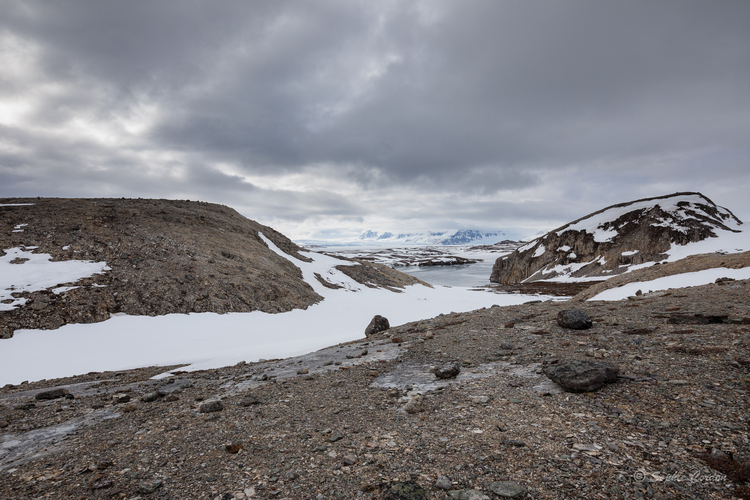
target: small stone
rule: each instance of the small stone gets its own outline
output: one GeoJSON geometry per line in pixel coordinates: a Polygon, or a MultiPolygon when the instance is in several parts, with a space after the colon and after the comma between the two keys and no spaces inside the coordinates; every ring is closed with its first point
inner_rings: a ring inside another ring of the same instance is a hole
{"type": "Polygon", "coordinates": [[[447,477],[443,475],[440,475],[435,483],[435,487],[443,490],[447,490],[451,489],[452,485],[452,484],[451,480],[447,477]]]}
{"type": "Polygon", "coordinates": [[[486,396],[470,396],[470,399],[476,404],[482,404],[487,403],[490,401],[490,397],[486,396]]]}
{"type": "Polygon", "coordinates": [[[333,435],[327,439],[327,441],[333,443],[343,439],[344,436],[339,434],[335,434],[337,435],[333,435]]]}
{"type": "Polygon", "coordinates": [[[587,312],[582,310],[561,310],[557,316],[557,324],[564,328],[579,330],[588,329],[592,327],[592,322],[587,312]]]}
{"type": "Polygon", "coordinates": [[[113,403],[115,404],[119,404],[129,402],[131,398],[128,394],[117,394],[113,396],[113,403]]]}
{"type": "Polygon", "coordinates": [[[110,480],[106,480],[102,481],[98,481],[92,484],[91,487],[92,490],[96,490],[105,489],[111,487],[114,483],[110,480]]]}
{"type": "Polygon", "coordinates": [[[524,447],[526,446],[525,442],[519,440],[509,439],[504,439],[503,438],[502,443],[507,446],[518,447],[524,447]]]}
{"type": "Polygon", "coordinates": [[[218,412],[224,409],[222,402],[217,400],[218,401],[208,401],[201,404],[199,408],[199,413],[205,413],[218,412]]]}
{"type": "Polygon", "coordinates": [[[372,319],[370,323],[367,327],[365,331],[365,335],[369,336],[388,330],[390,327],[389,321],[384,317],[379,315],[375,315],[372,319]]]}
{"type": "Polygon", "coordinates": [[[405,413],[413,414],[425,411],[427,408],[426,402],[422,396],[417,395],[413,397],[408,401],[404,407],[405,413]]]}
{"type": "Polygon", "coordinates": [[[122,408],[123,413],[124,412],[129,413],[134,411],[137,410],[137,405],[133,403],[131,403],[126,405],[122,408]]]}
{"type": "Polygon", "coordinates": [[[230,453],[232,454],[236,454],[237,453],[241,450],[243,446],[241,443],[237,442],[225,445],[225,450],[230,453]]]}
{"type": "Polygon", "coordinates": [[[460,368],[458,364],[449,364],[451,365],[446,365],[436,368],[434,372],[435,376],[440,379],[447,379],[454,378],[461,372],[460,368]]]}
{"type": "Polygon", "coordinates": [[[505,498],[515,498],[524,495],[527,491],[525,487],[514,481],[500,481],[487,484],[487,489],[498,496],[505,498]]]}
{"type": "Polygon", "coordinates": [[[252,406],[253,405],[257,405],[261,403],[256,397],[252,396],[246,396],[239,404],[244,407],[252,406]]]}
{"type": "Polygon", "coordinates": [[[170,402],[178,401],[179,399],[180,398],[176,395],[172,393],[170,393],[165,397],[165,401],[170,402]]]}
{"type": "Polygon", "coordinates": [[[387,493],[383,496],[383,500],[428,500],[429,496],[427,492],[415,482],[411,481],[407,481],[405,482],[398,482],[392,483],[387,493]]]}
{"type": "Polygon", "coordinates": [[[52,390],[44,391],[36,394],[34,399],[41,400],[49,400],[61,398],[66,397],[69,393],[69,391],[62,389],[54,389],[52,390]]]}
{"type": "Polygon", "coordinates": [[[154,492],[154,491],[162,486],[162,481],[158,479],[151,481],[144,481],[138,485],[138,493],[145,494],[149,494],[154,492]]]}
{"type": "Polygon", "coordinates": [[[299,375],[309,374],[309,370],[307,368],[303,368],[295,372],[299,375]]]}
{"type": "Polygon", "coordinates": [[[165,394],[158,390],[148,393],[141,397],[141,401],[146,402],[152,402],[163,397],[164,397],[165,394]]]}
{"type": "Polygon", "coordinates": [[[358,460],[357,459],[356,455],[350,454],[346,454],[342,459],[342,463],[347,466],[350,466],[356,464],[358,460]]]}
{"type": "Polygon", "coordinates": [[[391,341],[393,342],[391,343],[395,343],[399,344],[402,343],[402,338],[400,337],[392,337],[391,341]]]}
{"type": "Polygon", "coordinates": [[[5,420],[0,420],[0,428],[5,428],[9,426],[9,422],[5,420]]]}

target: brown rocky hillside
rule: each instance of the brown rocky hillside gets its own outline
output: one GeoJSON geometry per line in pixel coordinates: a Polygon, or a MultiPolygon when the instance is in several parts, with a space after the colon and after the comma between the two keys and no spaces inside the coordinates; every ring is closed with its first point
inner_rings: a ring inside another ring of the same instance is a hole
{"type": "Polygon", "coordinates": [[[490,281],[505,285],[553,278],[562,274],[578,277],[595,277],[608,278],[626,271],[633,265],[663,261],[672,246],[693,243],[725,233],[740,232],[741,221],[728,210],[715,204],[711,200],[699,193],[684,192],[670,195],[633,201],[610,206],[569,223],[521,247],[509,256],[498,259],[494,265],[490,281]]]}
{"type": "MultiPolygon", "coordinates": [[[[0,199],[0,205],[31,203],[23,206],[0,206],[0,256],[11,247],[39,247],[33,252],[50,254],[53,261],[81,259],[107,263],[110,271],[77,281],[78,288],[56,295],[49,290],[21,294],[28,302],[9,311],[0,311],[0,338],[9,338],[17,328],[55,329],[67,323],[86,323],[107,320],[113,312],[140,315],[199,312],[244,312],[256,310],[272,313],[307,307],[323,299],[302,278],[301,272],[290,260],[309,260],[305,251],[275,230],[248,219],[226,206],[192,201],[128,199],[33,199],[0,199]],[[259,236],[259,231],[291,257],[289,261],[269,249],[259,236]],[[23,231],[13,231],[23,223],[23,231]]],[[[364,263],[353,269],[350,261],[342,260],[343,271],[364,283],[393,289],[417,282],[414,278],[378,264],[364,263]]]]}

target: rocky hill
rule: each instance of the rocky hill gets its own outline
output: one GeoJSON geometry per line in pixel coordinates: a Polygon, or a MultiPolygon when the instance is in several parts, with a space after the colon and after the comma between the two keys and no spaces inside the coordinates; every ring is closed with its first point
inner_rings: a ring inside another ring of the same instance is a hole
{"type": "Polygon", "coordinates": [[[509,256],[499,258],[494,265],[490,280],[503,285],[558,278],[604,279],[623,273],[642,265],[663,261],[678,253],[676,249],[722,235],[740,233],[742,222],[728,210],[715,204],[700,193],[684,192],[614,205],[588,215],[554,230],[522,246],[509,256]]]}
{"type": "MultiPolygon", "coordinates": [[[[0,308],[0,338],[10,338],[16,329],[27,328],[55,329],[67,323],[86,323],[107,320],[111,314],[152,315],[197,312],[246,312],[256,310],[272,313],[307,307],[323,299],[303,278],[300,269],[268,248],[260,233],[293,258],[306,262],[305,251],[275,230],[248,219],[227,206],[191,201],[126,199],[34,199],[0,199],[0,258],[12,249],[20,255],[9,263],[28,266],[29,253],[50,255],[52,262],[82,260],[106,263],[106,271],[71,283],[55,283],[41,290],[11,292],[0,308]],[[64,291],[57,285],[68,285],[64,291]]],[[[342,259],[341,271],[369,286],[401,287],[419,281],[382,265],[371,263],[356,264],[342,259]]]]}

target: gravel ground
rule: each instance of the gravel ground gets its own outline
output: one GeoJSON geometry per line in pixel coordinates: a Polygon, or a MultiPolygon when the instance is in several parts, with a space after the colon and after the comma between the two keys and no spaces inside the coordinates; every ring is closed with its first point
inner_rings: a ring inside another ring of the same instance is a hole
{"type": "Polygon", "coordinates": [[[748,498],[750,445],[747,395],[750,388],[750,281],[739,281],[644,295],[620,302],[542,302],[447,315],[399,326],[368,338],[296,358],[266,361],[195,373],[179,373],[179,367],[153,368],[30,383],[0,388],[0,498],[127,499],[206,499],[497,498],[498,481],[512,481],[531,498],[748,498]],[[618,381],[591,393],[564,393],[541,373],[545,366],[573,359],[602,360],[620,367],[618,381]],[[567,330],[556,325],[557,312],[572,307],[585,309],[594,321],[591,330],[567,330]],[[436,379],[433,370],[454,362],[462,369],[457,378],[436,379]],[[36,400],[36,393],[60,386],[70,392],[66,399],[36,400]],[[396,494],[403,482],[417,483],[427,496],[396,494]],[[149,378],[169,368],[172,375],[155,381],[149,378]]]}

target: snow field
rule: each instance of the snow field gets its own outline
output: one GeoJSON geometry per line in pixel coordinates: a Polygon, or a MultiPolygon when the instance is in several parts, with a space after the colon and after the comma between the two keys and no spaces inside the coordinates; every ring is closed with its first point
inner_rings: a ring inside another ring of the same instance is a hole
{"type": "Polygon", "coordinates": [[[541,297],[510,294],[504,295],[461,288],[410,286],[403,293],[367,288],[332,267],[342,264],[340,260],[317,253],[307,253],[314,261],[308,264],[285,254],[261,234],[270,249],[292,262],[302,270],[304,278],[325,300],[306,309],[277,314],[259,312],[218,314],[212,313],[174,314],[156,317],[116,315],[104,322],[91,324],[68,324],[57,330],[18,330],[12,339],[4,340],[0,352],[0,385],[75,375],[95,371],[113,371],[148,366],[187,364],[182,370],[192,371],[233,365],[241,361],[253,362],[263,358],[283,358],[303,354],[340,343],[363,338],[365,329],[374,315],[379,314],[388,318],[392,326],[437,316],[442,313],[470,311],[484,307],[518,304],[541,297]],[[314,272],[345,288],[333,290],[322,286],[314,276],[314,272]]]}

